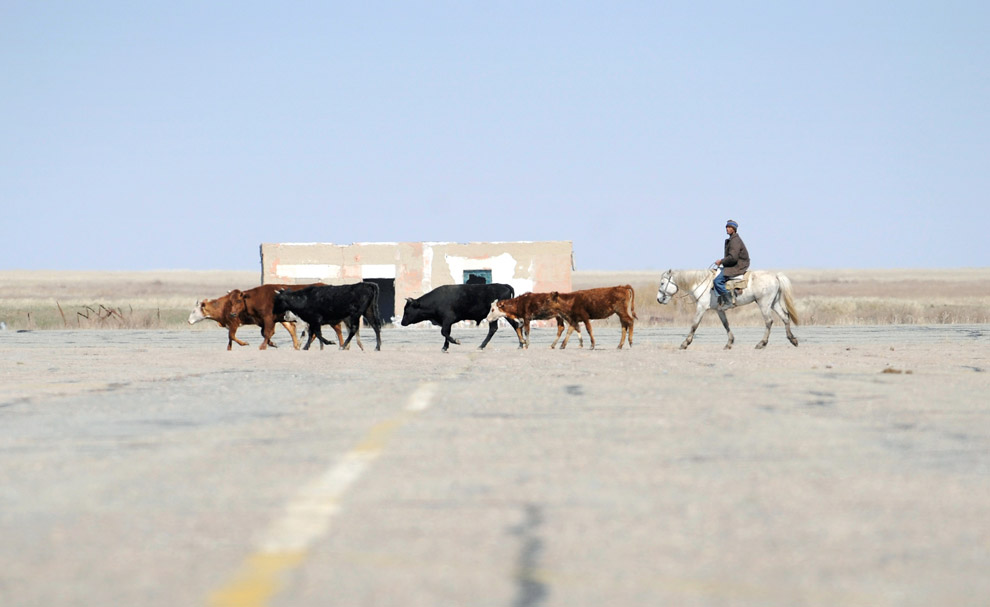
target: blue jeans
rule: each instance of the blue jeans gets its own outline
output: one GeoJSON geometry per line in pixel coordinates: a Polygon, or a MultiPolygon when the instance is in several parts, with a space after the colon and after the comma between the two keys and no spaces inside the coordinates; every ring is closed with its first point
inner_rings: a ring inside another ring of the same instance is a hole
{"type": "Polygon", "coordinates": [[[726,284],[726,278],[724,275],[724,269],[721,269],[715,278],[713,283],[714,289],[718,295],[724,295],[727,293],[726,284]]]}

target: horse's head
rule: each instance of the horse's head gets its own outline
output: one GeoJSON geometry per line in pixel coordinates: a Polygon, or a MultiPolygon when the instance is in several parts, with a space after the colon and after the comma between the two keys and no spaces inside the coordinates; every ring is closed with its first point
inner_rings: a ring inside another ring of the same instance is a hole
{"type": "Polygon", "coordinates": [[[672,278],[673,274],[672,270],[667,270],[661,277],[660,284],[658,289],[657,298],[658,303],[665,304],[677,293],[678,288],[672,278]]]}

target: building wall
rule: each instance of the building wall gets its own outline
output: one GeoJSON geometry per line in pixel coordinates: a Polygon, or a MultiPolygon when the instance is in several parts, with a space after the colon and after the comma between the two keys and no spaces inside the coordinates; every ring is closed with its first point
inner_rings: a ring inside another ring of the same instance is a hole
{"type": "Polygon", "coordinates": [[[447,243],[357,243],[346,245],[327,243],[266,243],[261,245],[262,283],[302,284],[319,281],[329,284],[347,284],[370,278],[393,278],[395,282],[395,309],[401,311],[406,297],[418,297],[438,286],[462,283],[464,270],[491,270],[493,282],[511,284],[518,295],[526,292],[571,291],[572,244],[569,240],[540,242],[447,243]]]}

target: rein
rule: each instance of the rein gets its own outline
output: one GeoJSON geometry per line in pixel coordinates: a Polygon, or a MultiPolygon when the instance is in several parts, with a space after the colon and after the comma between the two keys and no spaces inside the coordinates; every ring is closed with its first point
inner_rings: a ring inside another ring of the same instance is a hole
{"type": "Polygon", "coordinates": [[[663,289],[664,282],[674,285],[676,290],[673,294],[669,295],[671,301],[680,296],[680,298],[691,298],[696,302],[701,300],[706,290],[705,287],[711,283],[714,278],[714,274],[709,268],[709,277],[703,279],[691,288],[683,289],[683,295],[681,287],[673,279],[673,273],[669,274],[665,274],[661,281],[659,290],[663,290],[666,294],[666,289],[663,289]]]}

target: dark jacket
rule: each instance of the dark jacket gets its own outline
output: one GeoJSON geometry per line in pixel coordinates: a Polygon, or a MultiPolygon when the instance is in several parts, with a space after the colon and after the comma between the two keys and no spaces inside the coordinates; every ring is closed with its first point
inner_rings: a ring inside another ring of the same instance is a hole
{"type": "Polygon", "coordinates": [[[742,275],[749,269],[750,263],[749,255],[746,247],[738,233],[734,233],[724,241],[724,254],[722,263],[723,267],[723,275],[727,278],[737,277],[742,275]]]}

